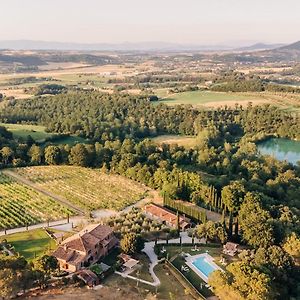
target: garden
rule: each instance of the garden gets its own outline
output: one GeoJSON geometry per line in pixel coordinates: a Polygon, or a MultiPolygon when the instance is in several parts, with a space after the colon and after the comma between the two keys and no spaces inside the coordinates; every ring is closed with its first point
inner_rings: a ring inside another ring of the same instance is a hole
{"type": "Polygon", "coordinates": [[[27,231],[4,236],[2,237],[2,241],[4,241],[6,245],[10,245],[10,250],[14,253],[16,253],[22,256],[26,259],[30,261],[36,258],[41,256],[47,252],[51,252],[55,249],[56,245],[55,241],[48,235],[44,229],[36,229],[38,230],[27,231]]]}

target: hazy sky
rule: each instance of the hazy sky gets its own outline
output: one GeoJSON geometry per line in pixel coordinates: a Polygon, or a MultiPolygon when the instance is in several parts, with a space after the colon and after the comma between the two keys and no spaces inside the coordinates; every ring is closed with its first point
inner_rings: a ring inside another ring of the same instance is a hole
{"type": "Polygon", "coordinates": [[[70,42],[107,42],[112,43],[125,42],[156,41],[203,44],[234,43],[238,41],[247,42],[291,42],[300,40],[300,0],[147,0],[10,0],[0,0],[0,40],[8,40],[23,39],[70,42]]]}

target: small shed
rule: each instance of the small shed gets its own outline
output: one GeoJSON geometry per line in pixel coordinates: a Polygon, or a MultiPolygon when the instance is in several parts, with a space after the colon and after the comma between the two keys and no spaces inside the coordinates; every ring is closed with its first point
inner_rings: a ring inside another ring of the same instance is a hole
{"type": "Polygon", "coordinates": [[[238,251],[238,246],[240,245],[232,242],[227,242],[223,247],[223,253],[228,255],[230,256],[234,256],[238,251]]]}
{"type": "Polygon", "coordinates": [[[80,270],[77,274],[78,277],[85,282],[86,285],[91,288],[99,284],[100,282],[98,276],[90,270],[86,269],[82,270],[80,270]]]}
{"type": "Polygon", "coordinates": [[[139,262],[139,261],[132,258],[130,259],[125,263],[124,262],[123,266],[129,269],[131,269],[135,267],[139,262]]]}

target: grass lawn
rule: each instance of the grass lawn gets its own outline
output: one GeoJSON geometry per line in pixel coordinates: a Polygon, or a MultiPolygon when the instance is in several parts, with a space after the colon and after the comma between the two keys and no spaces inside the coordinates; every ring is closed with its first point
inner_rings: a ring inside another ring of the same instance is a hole
{"type": "Polygon", "coordinates": [[[171,299],[190,300],[191,296],[185,294],[184,288],[173,275],[169,273],[168,269],[166,269],[163,264],[158,264],[154,270],[160,279],[162,284],[156,289],[155,287],[141,283],[140,282],[137,286],[137,282],[131,279],[124,278],[118,275],[114,274],[110,276],[104,280],[103,284],[114,289],[118,289],[121,287],[126,290],[131,292],[136,295],[139,295],[139,297],[126,299],[154,299],[165,300],[171,299]],[[151,298],[149,294],[155,295],[155,296],[151,298]]]}
{"type": "Polygon", "coordinates": [[[182,247],[176,245],[176,246],[162,244],[158,244],[157,246],[159,250],[163,247],[167,250],[166,253],[169,253],[169,259],[174,256],[179,254],[182,252],[188,253],[192,255],[194,255],[208,252],[215,260],[217,264],[219,259],[221,259],[222,249],[222,247],[215,247],[201,246],[197,246],[197,248],[201,250],[199,251],[192,251],[193,247],[194,246],[187,246],[183,245],[182,247]]]}
{"type": "Polygon", "coordinates": [[[145,193],[148,189],[144,186],[127,178],[117,175],[112,175],[102,172],[98,169],[94,169],[72,166],[39,166],[14,169],[18,174],[33,182],[42,189],[65,198],[70,202],[84,209],[88,210],[107,209],[120,210],[142,199],[145,193]]]}
{"type": "Polygon", "coordinates": [[[166,255],[168,254],[169,259],[171,259],[171,262],[175,268],[177,268],[179,272],[183,274],[203,296],[208,297],[214,295],[211,291],[205,287],[206,282],[203,281],[194,271],[190,269],[189,272],[181,272],[181,266],[185,264],[185,259],[179,255],[182,252],[188,253],[191,255],[195,255],[208,252],[215,260],[215,263],[219,265],[220,267],[224,268],[219,262],[221,257],[222,249],[221,247],[216,247],[198,246],[199,251],[192,251],[193,246],[175,246],[157,245],[158,249],[161,249],[163,247],[167,250],[166,255]]]}
{"type": "Polygon", "coordinates": [[[54,250],[56,248],[56,244],[54,240],[49,237],[43,229],[38,229],[36,230],[28,231],[20,233],[13,234],[5,236],[5,239],[14,246],[16,252],[25,257],[26,259],[31,260],[42,255],[50,250],[54,250]]]}
{"type": "MultiPolygon", "coordinates": [[[[184,272],[182,273],[188,280],[188,281],[192,283],[193,285],[203,296],[208,297],[212,296],[213,294],[209,289],[205,287],[206,283],[206,282],[201,279],[194,271],[190,269],[188,272],[184,272]]],[[[180,257],[177,257],[172,263],[179,271],[181,270],[181,266],[185,264],[185,259],[180,257]]]]}
{"type": "Polygon", "coordinates": [[[20,124],[12,124],[0,123],[0,127],[1,126],[8,128],[6,129],[12,132],[14,137],[16,138],[20,138],[25,139],[30,135],[34,140],[38,142],[42,142],[45,138],[50,137],[54,134],[45,132],[45,127],[43,126],[34,125],[20,124]]]}
{"type": "Polygon", "coordinates": [[[166,144],[176,144],[180,146],[183,146],[187,148],[192,148],[196,146],[197,145],[197,141],[196,137],[183,135],[161,135],[151,139],[156,143],[161,144],[165,143],[166,144]]]}
{"type": "Polygon", "coordinates": [[[139,260],[139,264],[142,267],[130,274],[131,276],[137,277],[144,280],[152,282],[153,280],[149,272],[149,266],[150,262],[148,256],[144,254],[138,254],[133,257],[138,260],[139,260]]]}
{"type": "Polygon", "coordinates": [[[175,278],[173,274],[171,274],[164,264],[159,264],[155,266],[154,270],[155,274],[160,278],[161,284],[158,289],[157,299],[171,299],[170,296],[172,293],[173,299],[191,299],[191,296],[186,294],[185,289],[179,281],[175,278]]]}

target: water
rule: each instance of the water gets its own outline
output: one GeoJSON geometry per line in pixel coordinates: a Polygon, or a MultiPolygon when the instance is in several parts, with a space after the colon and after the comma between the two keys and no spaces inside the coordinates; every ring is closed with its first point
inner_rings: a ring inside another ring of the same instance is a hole
{"type": "Polygon", "coordinates": [[[207,277],[210,276],[208,275],[217,269],[207,261],[208,260],[204,257],[198,257],[193,263],[194,266],[202,273],[207,277]]]}
{"type": "Polygon", "coordinates": [[[257,144],[257,147],[261,154],[265,155],[269,155],[273,156],[277,159],[282,161],[285,160],[291,163],[296,165],[298,160],[299,162],[300,160],[300,141],[296,141],[282,138],[271,138],[269,139],[264,141],[257,144]]]}

